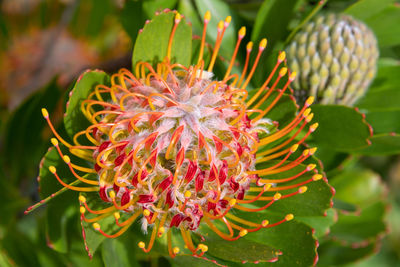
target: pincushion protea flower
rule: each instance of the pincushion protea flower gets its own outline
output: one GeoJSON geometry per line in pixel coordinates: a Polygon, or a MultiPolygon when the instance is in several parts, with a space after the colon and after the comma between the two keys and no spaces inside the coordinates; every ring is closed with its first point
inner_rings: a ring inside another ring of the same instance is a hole
{"type": "Polygon", "coordinates": [[[249,60],[253,44],[248,42],[246,63],[240,75],[231,73],[239,47],[245,35],[245,27],[239,30],[237,43],[223,80],[212,80],[212,72],[224,33],[230,22],[230,16],[218,24],[218,36],[207,69],[203,59],[207,27],[211,14],[207,12],[204,18],[204,26],[197,65],[188,67],[171,61],[171,49],[177,27],[181,20],[180,14],[176,12],[174,25],[169,38],[167,56],[155,69],[147,62],[136,63],[134,74],[123,68],[111,77],[111,86],[97,85],[87,98],[81,102],[81,111],[92,124],[76,134],[71,145],[55,131],[46,109],[41,110],[56,138],[52,142],[76,179],[87,186],[65,183],[53,165],[48,168],[65,188],[82,192],[96,192],[107,207],[95,210],[87,204],[87,200],[82,194],[79,198],[82,220],[93,224],[94,229],[106,237],[113,238],[120,236],[136,221],[140,220],[144,230],[151,228],[150,241],[140,240],[137,245],[147,253],[151,250],[157,238],[167,234],[169,256],[175,257],[182,248],[172,245],[172,228],[178,228],[186,247],[194,256],[202,256],[208,249],[207,244],[202,241],[195,246],[191,235],[202,225],[206,225],[223,239],[233,241],[260,229],[273,227],[293,219],[293,214],[288,214],[277,221],[249,221],[240,217],[234,210],[242,212],[258,212],[266,209],[278,201],[307,191],[306,184],[321,179],[322,175],[317,173],[315,164],[300,165],[315,152],[316,148],[306,149],[301,153],[294,154],[309,134],[317,128],[318,124],[313,124],[303,131],[313,116],[309,107],[314,99],[310,97],[292,121],[280,129],[268,118],[268,113],[280,100],[295,77],[296,73],[290,73],[282,90],[275,87],[288,72],[285,66],[278,70],[285,57],[284,51],[279,55],[276,65],[263,84],[248,101],[246,88],[252,78],[267,42],[264,38],[259,44],[255,60],[251,66],[249,60]],[[94,168],[82,167],[72,163],[70,157],[62,153],[59,142],[66,146],[72,154],[90,162],[94,168]],[[119,230],[109,233],[102,228],[102,220],[113,216],[119,230]],[[283,178],[275,178],[275,174],[285,174],[300,166],[305,166],[301,171],[283,178]],[[97,179],[89,179],[78,173],[96,173],[97,179]],[[77,141],[86,136],[92,145],[82,145],[77,141]],[[311,178],[303,179],[306,173],[312,173],[311,178]],[[255,206],[248,205],[256,202],[265,204],[255,206]],[[259,163],[268,167],[256,168],[259,163]],[[275,74],[277,79],[269,86],[275,74]]]}

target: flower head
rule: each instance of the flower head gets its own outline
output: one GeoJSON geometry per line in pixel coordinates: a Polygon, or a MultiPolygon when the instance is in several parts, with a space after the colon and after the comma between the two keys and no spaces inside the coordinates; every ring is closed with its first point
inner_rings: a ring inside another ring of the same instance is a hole
{"type": "Polygon", "coordinates": [[[245,220],[232,211],[255,212],[265,210],[279,200],[307,192],[306,184],[322,178],[317,172],[314,164],[305,165],[301,171],[283,178],[272,177],[277,174],[283,174],[297,167],[315,152],[315,148],[307,149],[300,153],[295,153],[299,146],[318,125],[313,124],[303,131],[313,116],[309,107],[313,100],[309,98],[291,122],[280,128],[268,118],[268,114],[280,100],[295,76],[284,67],[278,70],[285,57],[284,51],[280,54],[273,72],[267,76],[264,84],[248,99],[247,86],[251,80],[267,41],[263,39],[259,44],[255,61],[249,65],[252,42],[248,43],[246,64],[241,74],[230,74],[238,49],[245,34],[245,28],[240,29],[235,50],[223,80],[213,79],[213,69],[224,33],[230,22],[230,17],[218,24],[218,37],[207,67],[203,59],[206,31],[210,16],[208,11],[204,18],[204,28],[197,64],[189,67],[170,61],[172,43],[177,26],[181,20],[180,14],[176,13],[166,58],[154,68],[147,62],[136,63],[134,74],[123,68],[111,77],[111,86],[98,85],[81,104],[81,111],[92,124],[86,129],[76,134],[72,145],[55,132],[47,111],[43,108],[43,114],[57,138],[53,138],[52,142],[74,176],[87,186],[66,184],[53,165],[50,170],[66,188],[83,192],[96,192],[107,207],[95,210],[89,206],[84,195],[79,196],[81,219],[92,223],[95,230],[107,237],[116,237],[124,233],[135,221],[140,220],[144,230],[151,229],[149,241],[139,241],[137,245],[146,252],[150,251],[156,239],[167,234],[169,255],[174,258],[182,248],[172,245],[171,230],[178,227],[187,248],[193,255],[202,256],[207,250],[207,245],[203,241],[195,246],[191,236],[201,225],[206,225],[223,239],[233,241],[259,229],[272,227],[293,219],[293,214],[288,214],[279,221],[270,222],[266,219],[258,222],[245,220]],[[72,163],[70,158],[59,149],[59,142],[63,143],[71,153],[90,162],[94,168],[81,167],[72,163]],[[108,234],[102,227],[102,219],[113,217],[120,230],[108,234]],[[83,177],[76,171],[94,173],[97,179],[83,177]],[[77,141],[84,136],[92,143],[88,146],[82,145],[77,141]],[[283,88],[275,88],[281,79],[287,79],[283,88]],[[313,172],[312,179],[302,179],[303,174],[313,172]],[[265,204],[256,206],[248,205],[256,202],[265,204]]]}

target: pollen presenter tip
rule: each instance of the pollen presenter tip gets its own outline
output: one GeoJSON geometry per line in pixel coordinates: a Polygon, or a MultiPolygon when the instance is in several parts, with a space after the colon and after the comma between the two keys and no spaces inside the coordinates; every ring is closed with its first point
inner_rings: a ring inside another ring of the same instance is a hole
{"type": "Polygon", "coordinates": [[[48,109],[42,108],[41,112],[42,112],[43,117],[47,119],[49,116],[49,114],[47,110],[48,109]]]}

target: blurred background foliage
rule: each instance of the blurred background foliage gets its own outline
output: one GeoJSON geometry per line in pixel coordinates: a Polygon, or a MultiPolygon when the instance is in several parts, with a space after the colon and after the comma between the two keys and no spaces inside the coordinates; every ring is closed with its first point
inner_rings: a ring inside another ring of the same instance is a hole
{"type": "MultiPolygon", "coordinates": [[[[194,35],[201,35],[203,14],[209,9],[214,17],[209,26],[214,28],[219,20],[231,14],[232,22],[220,51],[222,56],[215,71],[218,76],[226,66],[226,57],[232,53],[236,39],[236,32],[243,24],[247,29],[246,41],[258,41],[267,36],[268,46],[251,87],[260,86],[264,74],[271,70],[279,51],[284,49],[303,24],[316,14],[331,12],[348,14],[366,23],[377,36],[380,53],[377,74],[366,95],[355,104],[356,109],[337,105],[314,105],[315,120],[320,122],[320,127],[309,143],[319,147],[317,156],[322,162],[330,184],[335,187],[334,208],[327,213],[332,223],[331,229],[316,229],[319,240],[319,266],[400,266],[400,127],[400,3],[393,0],[362,0],[358,1],[336,0],[322,1],[308,0],[130,0],[2,0],[0,6],[0,189],[0,266],[155,266],[192,264],[205,265],[184,256],[174,261],[161,257],[151,257],[138,252],[135,242],[124,236],[117,240],[106,240],[91,261],[87,255],[82,241],[76,203],[75,208],[53,205],[29,215],[23,213],[28,206],[40,200],[37,177],[39,162],[49,146],[51,134],[39,110],[46,105],[56,124],[62,120],[66,96],[78,75],[87,68],[104,70],[111,73],[122,67],[131,68],[132,49],[139,30],[155,13],[164,9],[176,9],[192,23],[194,35]],[[373,136],[369,130],[369,124],[373,130],[373,136]]],[[[215,41],[217,31],[210,31],[207,37],[210,44],[215,41]]],[[[245,53],[243,49],[238,56],[240,63],[244,63],[245,53]]]]}

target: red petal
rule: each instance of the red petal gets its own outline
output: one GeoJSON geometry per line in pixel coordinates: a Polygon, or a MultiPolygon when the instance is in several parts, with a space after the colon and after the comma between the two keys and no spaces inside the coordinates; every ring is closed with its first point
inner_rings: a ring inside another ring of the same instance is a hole
{"type": "Polygon", "coordinates": [[[218,171],[215,165],[216,164],[213,164],[209,174],[208,181],[214,181],[218,175],[218,171]]]}
{"type": "Polygon", "coordinates": [[[151,203],[155,201],[154,196],[155,195],[150,194],[148,195],[139,195],[139,198],[137,202],[140,203],[151,203]]]}
{"type": "Polygon", "coordinates": [[[197,164],[190,160],[189,159],[189,163],[187,168],[187,172],[185,178],[185,180],[187,183],[191,181],[194,177],[196,173],[198,168],[197,164]]]}
{"type": "Polygon", "coordinates": [[[173,192],[171,189],[169,189],[166,196],[166,200],[165,201],[166,205],[169,205],[170,208],[173,207],[174,203],[173,192]]]}
{"type": "Polygon", "coordinates": [[[223,161],[223,165],[220,169],[219,174],[219,179],[221,186],[224,183],[227,177],[228,171],[228,165],[226,160],[223,161]]]}
{"type": "Polygon", "coordinates": [[[176,214],[171,220],[170,227],[176,226],[174,227],[179,227],[180,224],[184,218],[185,217],[181,214],[176,214]]]}
{"type": "Polygon", "coordinates": [[[111,142],[110,141],[106,141],[104,142],[99,146],[98,151],[99,153],[108,147],[111,142]]]}
{"type": "Polygon", "coordinates": [[[195,179],[195,186],[196,192],[198,192],[203,189],[204,182],[205,176],[205,171],[201,171],[197,176],[195,179]]]}
{"type": "MultiPolygon", "coordinates": [[[[138,181],[138,176],[139,170],[134,176],[132,179],[132,182],[131,182],[134,187],[137,187],[138,181]]],[[[148,174],[147,170],[145,169],[144,168],[141,174],[141,179],[142,181],[146,179],[148,174]]]]}
{"type": "Polygon", "coordinates": [[[130,194],[129,190],[128,190],[124,192],[121,198],[121,206],[123,206],[128,203],[129,203],[130,199],[130,194]]]}
{"type": "Polygon", "coordinates": [[[99,192],[100,197],[103,201],[108,202],[109,202],[109,201],[106,194],[106,187],[104,186],[102,187],[100,187],[99,192]]]}
{"type": "Polygon", "coordinates": [[[213,135],[213,140],[217,150],[217,153],[220,153],[221,152],[223,148],[223,144],[218,137],[214,136],[213,135]]]}
{"type": "Polygon", "coordinates": [[[165,191],[165,189],[167,189],[171,184],[173,180],[173,176],[171,175],[169,176],[162,181],[159,185],[160,189],[161,187],[161,192],[165,191]]]}
{"type": "Polygon", "coordinates": [[[232,176],[229,180],[230,187],[232,188],[233,192],[236,192],[239,188],[239,183],[236,182],[232,176]]]}
{"type": "Polygon", "coordinates": [[[115,167],[120,166],[123,162],[126,156],[124,152],[123,154],[119,155],[114,161],[114,163],[115,167]]]}
{"type": "Polygon", "coordinates": [[[156,139],[158,135],[158,132],[155,132],[151,134],[146,138],[148,138],[146,142],[145,143],[145,149],[148,150],[149,150],[156,139]]]}

